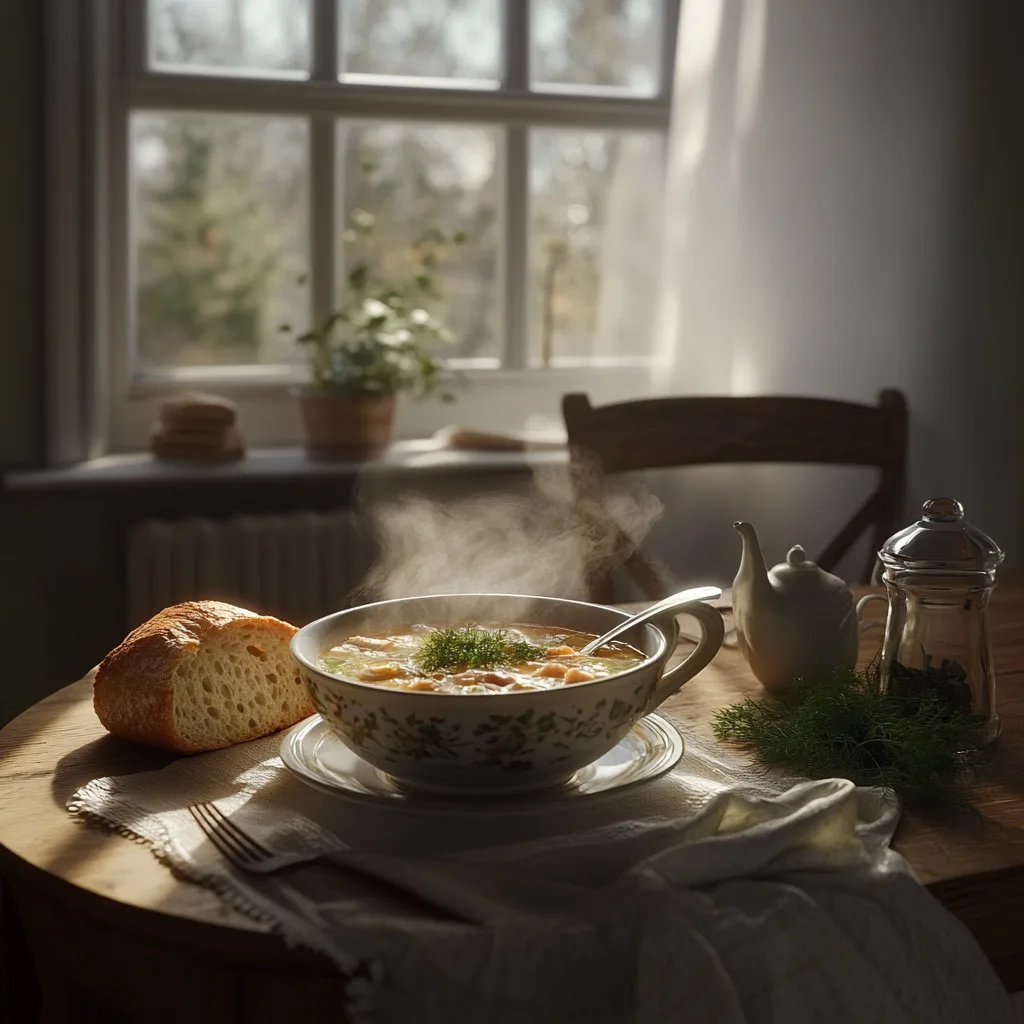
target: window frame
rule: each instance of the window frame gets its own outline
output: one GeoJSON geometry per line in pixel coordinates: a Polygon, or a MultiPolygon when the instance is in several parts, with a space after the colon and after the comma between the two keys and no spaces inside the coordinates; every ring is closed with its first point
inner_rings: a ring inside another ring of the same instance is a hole
{"type": "MultiPolygon", "coordinates": [[[[205,367],[141,371],[132,367],[134,294],[130,240],[129,124],[132,110],[177,110],[302,116],[309,122],[310,249],[311,313],[316,319],[329,313],[335,302],[337,225],[336,126],[338,119],[487,125],[498,128],[502,217],[498,291],[503,332],[503,365],[485,369],[469,361],[460,369],[473,386],[491,394],[521,391],[561,392],[568,386],[615,394],[646,381],[645,361],[631,357],[582,365],[570,359],[540,369],[528,366],[529,196],[529,130],[535,127],[668,132],[680,0],[663,0],[659,85],[654,97],[611,95],[600,89],[534,91],[529,87],[530,5],[526,0],[500,0],[502,75],[495,89],[346,82],[340,78],[339,8],[336,0],[310,0],[312,49],[310,77],[256,77],[242,73],[186,73],[149,67],[146,0],[87,0],[68,6],[61,0],[46,0],[45,25],[49,100],[47,112],[47,252],[48,462],[57,465],[143,446],[161,396],[183,387],[212,388],[253,409],[242,409],[251,444],[296,443],[302,437],[291,389],[305,381],[304,371],[277,366],[205,367]]],[[[429,428],[429,417],[406,424],[414,431],[429,428]]]]}

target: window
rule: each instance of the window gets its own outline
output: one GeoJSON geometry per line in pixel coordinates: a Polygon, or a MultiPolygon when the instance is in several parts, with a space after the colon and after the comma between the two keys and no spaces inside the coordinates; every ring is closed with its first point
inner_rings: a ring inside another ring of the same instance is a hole
{"type": "Polygon", "coordinates": [[[567,385],[603,379],[614,392],[649,356],[658,256],[662,177],[678,0],[89,0],[78,29],[91,48],[92,152],[95,189],[78,222],[93,235],[82,265],[101,297],[82,296],[82,309],[93,313],[94,400],[103,406],[104,447],[114,451],[143,445],[157,400],[170,389],[196,385],[229,393],[241,403],[250,444],[295,441],[298,428],[288,388],[304,379],[303,351],[278,328],[283,322],[303,327],[332,309],[350,267],[363,258],[399,271],[412,243],[427,230],[460,231],[467,237],[437,268],[442,295],[437,311],[455,334],[448,356],[471,380],[469,410],[410,413],[405,433],[472,418],[473,400],[494,414],[492,395],[558,395],[567,385]]]}

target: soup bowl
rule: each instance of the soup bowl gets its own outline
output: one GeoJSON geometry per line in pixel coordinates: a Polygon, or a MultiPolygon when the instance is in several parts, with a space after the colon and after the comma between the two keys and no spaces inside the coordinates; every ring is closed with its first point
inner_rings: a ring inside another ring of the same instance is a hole
{"type": "Polygon", "coordinates": [[[335,676],[319,666],[323,655],[353,635],[396,631],[417,623],[445,626],[477,622],[528,623],[600,635],[630,616],[615,608],[564,599],[505,594],[458,594],[406,598],[358,606],[329,615],[300,628],[291,641],[291,651],[313,702],[326,724],[351,750],[402,787],[452,795],[516,793],[556,786],[611,750],[640,718],[652,711],[710,662],[721,646],[725,628],[720,613],[708,604],[694,603],[660,619],[637,626],[618,638],[642,652],[644,659],[621,672],[590,681],[538,690],[480,694],[458,694],[403,690],[335,676]],[[703,631],[696,649],[679,665],[665,670],[680,636],[676,613],[694,617],[703,631]]]}

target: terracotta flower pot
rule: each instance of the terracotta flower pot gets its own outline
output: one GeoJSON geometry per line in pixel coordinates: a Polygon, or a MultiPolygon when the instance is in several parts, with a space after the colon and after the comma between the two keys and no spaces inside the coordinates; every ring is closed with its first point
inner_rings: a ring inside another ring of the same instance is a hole
{"type": "Polygon", "coordinates": [[[395,397],[391,395],[384,396],[366,395],[346,396],[311,390],[302,392],[299,397],[306,434],[306,446],[309,457],[320,460],[349,460],[369,458],[382,453],[390,443],[395,413],[395,397]]]}

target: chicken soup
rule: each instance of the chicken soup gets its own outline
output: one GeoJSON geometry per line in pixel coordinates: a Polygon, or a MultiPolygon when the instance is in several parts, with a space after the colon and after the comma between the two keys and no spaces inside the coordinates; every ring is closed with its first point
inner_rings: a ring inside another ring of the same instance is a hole
{"type": "Polygon", "coordinates": [[[584,657],[578,651],[597,636],[546,626],[522,624],[507,627],[495,624],[443,627],[416,625],[391,633],[372,633],[352,636],[320,658],[320,668],[342,678],[399,689],[450,694],[486,694],[548,689],[587,682],[627,670],[646,660],[641,652],[624,643],[613,642],[584,657]]]}

